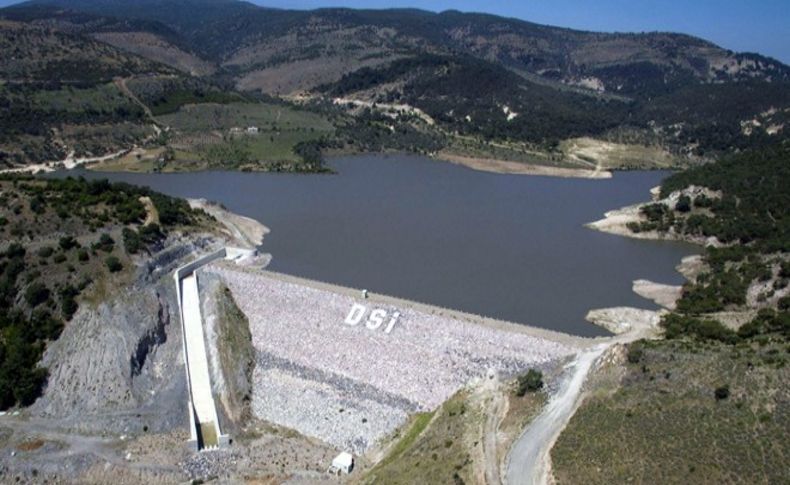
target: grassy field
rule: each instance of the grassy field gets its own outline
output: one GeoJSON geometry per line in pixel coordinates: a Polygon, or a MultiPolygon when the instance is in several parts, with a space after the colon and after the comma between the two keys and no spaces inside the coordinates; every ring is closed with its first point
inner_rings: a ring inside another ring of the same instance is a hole
{"type": "Polygon", "coordinates": [[[474,447],[474,441],[478,440],[477,433],[483,416],[467,403],[468,393],[462,391],[444,404],[435,414],[422,414],[417,416],[403,436],[386,457],[365,476],[363,483],[411,484],[420,483],[472,483],[473,470],[470,449],[474,447]]]}
{"type": "Polygon", "coordinates": [[[628,364],[619,386],[600,390],[583,404],[560,437],[552,452],[554,474],[558,484],[582,483],[591,484],[629,483],[728,483],[769,484],[790,483],[787,473],[787,464],[790,457],[790,390],[787,385],[790,372],[786,366],[788,349],[785,344],[767,342],[734,346],[673,341],[663,341],[647,345],[639,362],[628,364]],[[725,387],[730,394],[723,398],[725,387]]]}
{"type": "Polygon", "coordinates": [[[523,397],[517,397],[514,392],[515,385],[508,384],[493,390],[470,389],[459,392],[433,413],[421,413],[414,416],[409,424],[395,436],[396,441],[387,452],[386,456],[361,478],[360,482],[365,484],[382,483],[390,484],[443,483],[483,483],[485,474],[486,456],[494,456],[484,451],[484,442],[495,433],[496,458],[490,460],[502,461],[506,455],[512,443],[539,411],[545,402],[545,395],[541,393],[530,393],[523,397]],[[497,429],[489,428],[488,416],[498,416],[501,420],[497,429]],[[507,412],[495,410],[494,402],[506,403],[507,412]]]}
{"type": "MultiPolygon", "coordinates": [[[[333,125],[325,118],[319,115],[282,105],[259,103],[236,103],[226,104],[205,103],[185,106],[176,112],[158,117],[158,121],[164,126],[169,127],[168,146],[173,149],[173,156],[162,164],[154,164],[159,171],[180,171],[225,168],[257,170],[291,170],[300,164],[303,159],[293,150],[299,143],[319,139],[333,132],[333,125]],[[255,134],[242,133],[248,127],[257,127],[259,131],[255,134]]],[[[153,169],[150,155],[136,159],[129,159],[105,165],[99,169],[110,170],[149,171],[153,169]]]]}

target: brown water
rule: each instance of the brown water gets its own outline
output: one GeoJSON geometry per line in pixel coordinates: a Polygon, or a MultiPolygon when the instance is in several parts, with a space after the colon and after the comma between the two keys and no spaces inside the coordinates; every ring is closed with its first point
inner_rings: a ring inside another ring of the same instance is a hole
{"type": "Polygon", "coordinates": [[[489,174],[419,157],[400,155],[372,155],[335,159],[331,163],[338,175],[307,175],[210,172],[184,174],[99,174],[83,171],[71,173],[144,185],[174,196],[210,199],[221,203],[231,211],[258,219],[273,230],[263,243],[263,250],[273,254],[272,270],[523,323],[586,336],[602,335],[606,333],[583,319],[589,309],[613,306],[657,307],[631,292],[632,281],[641,278],[678,285],[683,279],[674,269],[682,257],[694,253],[696,248],[682,243],[639,241],[584,229],[583,224],[603,217],[603,212],[648,199],[650,187],[658,185],[667,172],[619,172],[609,181],[489,174]]]}

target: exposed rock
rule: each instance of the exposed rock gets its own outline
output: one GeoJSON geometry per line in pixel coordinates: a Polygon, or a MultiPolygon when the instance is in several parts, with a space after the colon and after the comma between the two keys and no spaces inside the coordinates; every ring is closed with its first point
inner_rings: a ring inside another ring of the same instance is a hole
{"type": "Polygon", "coordinates": [[[627,307],[612,307],[614,308],[597,309],[589,311],[585,318],[589,321],[604,328],[616,334],[622,334],[633,330],[642,331],[649,331],[657,329],[663,313],[654,311],[627,307]]]}
{"type": "Polygon", "coordinates": [[[669,310],[675,310],[677,301],[681,298],[682,293],[682,286],[667,285],[653,282],[641,279],[633,282],[632,290],[637,294],[653,301],[657,304],[669,310]]]}

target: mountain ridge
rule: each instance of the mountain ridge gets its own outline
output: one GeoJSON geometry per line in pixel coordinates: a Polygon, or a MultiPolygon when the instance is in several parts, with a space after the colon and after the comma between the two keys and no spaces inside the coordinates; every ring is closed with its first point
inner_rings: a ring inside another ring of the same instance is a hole
{"type": "MultiPolygon", "coordinates": [[[[418,9],[367,9],[325,8],[313,10],[274,9],[236,0],[209,1],[205,0],[33,0],[0,10],[0,18],[81,36],[170,67],[184,79],[175,90],[179,99],[203,100],[183,94],[202,82],[222,90],[275,98],[345,120],[337,126],[356,126],[356,133],[369,133],[371,142],[360,145],[374,150],[390,143],[385,133],[402,127],[417,144],[405,143],[415,151],[444,151],[451,145],[464,145],[462,156],[475,156],[494,157],[492,146],[507,144],[510,157],[540,152],[542,161],[557,158],[556,149],[571,138],[592,137],[610,142],[661,146],[674,154],[681,165],[701,157],[773,143],[788,136],[784,125],[790,121],[790,68],[779,61],[754,53],[735,53],[698,37],[675,33],[602,33],[542,25],[518,19],[449,10],[437,13],[418,9]],[[418,117],[437,121],[435,125],[423,125],[403,114],[417,112],[418,117]],[[473,137],[476,148],[470,151],[465,137],[473,137]],[[360,124],[376,127],[373,131],[360,128],[360,124]]],[[[350,146],[349,139],[321,141],[323,147],[350,146]]],[[[392,142],[392,148],[404,149],[404,143],[392,142]]],[[[150,98],[170,107],[169,100],[150,98]]]]}

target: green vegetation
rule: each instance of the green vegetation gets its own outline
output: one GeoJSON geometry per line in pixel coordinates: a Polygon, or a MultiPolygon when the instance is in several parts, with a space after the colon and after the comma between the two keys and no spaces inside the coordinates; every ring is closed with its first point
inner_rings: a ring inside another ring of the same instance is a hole
{"type": "Polygon", "coordinates": [[[383,481],[389,484],[439,483],[456,483],[471,482],[474,472],[471,454],[473,446],[471,442],[480,440],[479,433],[482,416],[476,408],[470,406],[468,393],[462,391],[449,400],[435,413],[423,413],[416,416],[408,430],[381,461],[364,478],[362,483],[376,483],[383,481]]]}
{"type": "Polygon", "coordinates": [[[116,242],[116,237],[122,237],[126,246],[128,232],[137,235],[137,252],[146,251],[160,243],[169,230],[199,226],[209,219],[204,213],[191,210],[186,202],[126,184],[112,184],[106,181],[87,181],[83,179],[42,180],[17,175],[0,177],[0,213],[9,223],[0,229],[0,238],[9,243],[0,254],[0,409],[30,404],[38,397],[48,372],[38,364],[48,343],[58,338],[66,322],[72,319],[93,288],[101,286],[110,273],[118,273],[114,285],[122,284],[126,277],[123,269],[134,267],[134,263],[116,242]],[[160,214],[161,227],[153,224],[141,226],[147,212],[139,199],[144,196],[150,197],[160,214]]]}
{"type": "Polygon", "coordinates": [[[616,168],[668,166],[687,159],[687,153],[707,157],[766,146],[788,137],[790,68],[777,61],[754,54],[735,54],[691,37],[661,33],[632,35],[579,32],[484,15],[400,10],[382,12],[327,9],[314,12],[263,9],[235,0],[216,5],[197,0],[179,6],[144,0],[133,9],[120,2],[69,1],[67,9],[41,5],[23,5],[1,10],[0,45],[10,61],[0,66],[0,136],[0,163],[14,165],[63,159],[73,148],[78,155],[102,155],[135,145],[154,151],[168,146],[171,159],[153,158],[130,168],[136,170],[195,170],[220,166],[243,170],[322,171],[317,152],[391,150],[503,159],[536,164],[584,166],[590,156],[562,151],[581,136],[619,142],[641,148],[612,157],[616,168]],[[190,106],[280,103],[267,95],[319,93],[306,107],[319,113],[332,112],[332,128],[311,130],[310,122],[270,128],[258,140],[235,140],[202,128],[182,137],[153,131],[150,116],[174,116],[190,106]],[[94,40],[130,31],[155,40],[156,48],[144,52],[150,61],[94,40]],[[373,103],[372,109],[330,109],[330,96],[351,97],[373,103]],[[412,114],[382,112],[376,105],[408,104],[432,116],[436,126],[412,114]],[[187,6],[190,16],[174,10],[187,6]]]}
{"type": "Polygon", "coordinates": [[[242,422],[250,414],[249,406],[252,390],[252,375],[255,365],[255,350],[252,344],[252,337],[247,317],[238,307],[229,288],[222,287],[217,289],[217,312],[220,317],[217,321],[218,349],[221,367],[227,391],[223,393],[221,398],[228,416],[237,424],[242,422]]]}
{"type": "Polygon", "coordinates": [[[178,169],[192,164],[193,168],[233,167],[239,169],[247,169],[281,171],[321,171],[322,159],[314,143],[333,133],[333,126],[327,119],[319,115],[282,104],[256,103],[205,104],[185,106],[175,113],[160,117],[161,122],[171,126],[175,133],[171,137],[171,145],[178,148],[173,161],[164,164],[161,170],[178,169]],[[253,134],[245,131],[251,126],[256,130],[253,134]]]}
{"type": "Polygon", "coordinates": [[[119,272],[123,269],[123,265],[118,258],[114,256],[110,256],[105,259],[105,263],[110,273],[115,273],[119,272]]]}
{"type": "Polygon", "coordinates": [[[672,316],[665,323],[670,337],[676,337],[685,333],[696,334],[695,327],[699,327],[704,334],[712,330],[711,318],[687,318],[729,310],[742,309],[747,303],[747,291],[752,284],[772,282],[773,290],[762,296],[765,301],[770,300],[776,292],[788,287],[788,278],[782,270],[787,266],[790,247],[790,175],[790,145],[782,144],[765,149],[750,151],[716,163],[690,169],[672,176],[662,184],[661,195],[666,198],[672,193],[693,185],[721,192],[721,197],[709,197],[703,194],[691,199],[687,196],[681,196],[673,210],[663,204],[648,204],[641,210],[647,221],[629,226],[634,231],[648,230],[672,231],[691,237],[714,237],[727,246],[719,248],[711,246],[705,248],[704,259],[707,269],[686,286],[677,306],[677,312],[684,317],[672,316]]]}
{"type": "Polygon", "coordinates": [[[787,209],[790,205],[790,145],[781,144],[762,150],[755,150],[727,158],[717,163],[694,168],[670,177],[662,184],[661,195],[666,196],[672,192],[693,185],[703,186],[713,190],[721,190],[724,195],[721,199],[700,201],[713,212],[714,217],[704,217],[679,227],[684,234],[714,236],[723,242],[750,245],[746,252],[751,249],[764,252],[779,251],[790,252],[790,214],[787,209]]]}
{"type": "Polygon", "coordinates": [[[516,396],[522,397],[529,393],[536,392],[542,389],[544,385],[542,372],[535,369],[530,369],[527,373],[521,376],[517,380],[516,396]]]}
{"type": "Polygon", "coordinates": [[[705,248],[703,271],[686,285],[675,311],[663,317],[664,341],[639,341],[628,346],[625,376],[617,376],[612,389],[600,389],[581,406],[551,452],[557,483],[571,483],[584,476],[585,483],[622,483],[645,480],[660,483],[784,483],[790,449],[785,438],[790,427],[790,389],[787,385],[790,356],[790,314],[787,303],[790,235],[790,148],[780,144],[679,173],[667,179],[660,190],[663,197],[693,185],[721,192],[721,196],[681,196],[673,208],[660,204],[645,205],[642,214],[655,229],[693,236],[715,237],[726,246],[705,248]],[[735,323],[728,314],[742,315],[747,322],[735,323]],[[754,287],[764,289],[756,298],[747,294],[754,287]]]}
{"type": "Polygon", "coordinates": [[[613,379],[618,383],[615,389],[602,389],[586,399],[556,443],[551,453],[553,472],[558,484],[573,483],[603,484],[641,482],[660,483],[785,483],[790,444],[786,438],[790,423],[790,390],[786,384],[790,374],[790,367],[779,363],[788,361],[786,344],[741,343],[735,346],[716,342],[698,343],[670,340],[638,343],[643,353],[638,362],[628,363],[624,376],[613,379]]]}

